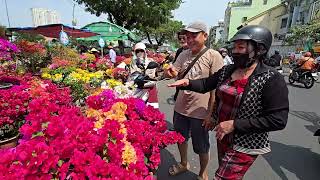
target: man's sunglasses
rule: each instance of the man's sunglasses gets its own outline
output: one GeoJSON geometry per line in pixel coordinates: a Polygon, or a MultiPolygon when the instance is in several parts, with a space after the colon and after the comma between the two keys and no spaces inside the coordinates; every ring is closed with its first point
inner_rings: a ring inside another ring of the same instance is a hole
{"type": "Polygon", "coordinates": [[[198,34],[202,33],[200,32],[187,32],[186,36],[190,38],[190,37],[195,38],[199,35],[198,34]]]}
{"type": "Polygon", "coordinates": [[[188,38],[185,36],[179,36],[178,39],[178,40],[182,41],[180,40],[186,40],[188,38]]]}

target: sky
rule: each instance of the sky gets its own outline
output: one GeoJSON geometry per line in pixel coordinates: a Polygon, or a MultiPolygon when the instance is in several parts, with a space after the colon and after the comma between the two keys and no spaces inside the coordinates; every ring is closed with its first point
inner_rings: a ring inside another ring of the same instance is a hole
{"type": "MultiPolygon", "coordinates": [[[[31,8],[45,8],[55,10],[60,14],[62,23],[64,24],[71,25],[72,17],[73,0],[7,0],[9,14],[11,27],[28,27],[32,26],[31,8]]],[[[184,1],[179,8],[173,12],[174,19],[183,21],[182,22],[186,25],[195,20],[200,20],[205,22],[208,26],[212,26],[217,24],[219,20],[224,18],[224,12],[226,8],[227,4],[229,0],[184,0],[184,1]]],[[[75,16],[78,22],[78,27],[82,27],[90,23],[100,21],[105,21],[108,17],[104,15],[97,17],[84,10],[84,7],[77,4],[75,7],[75,16]]],[[[0,25],[9,26],[8,24],[6,11],[5,4],[5,0],[0,0],[0,25]]]]}

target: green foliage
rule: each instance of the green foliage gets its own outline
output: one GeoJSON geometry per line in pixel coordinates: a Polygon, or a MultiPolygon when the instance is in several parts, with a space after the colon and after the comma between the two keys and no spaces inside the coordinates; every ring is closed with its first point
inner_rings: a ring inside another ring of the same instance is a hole
{"type": "Polygon", "coordinates": [[[16,38],[15,37],[16,41],[27,40],[25,41],[34,42],[44,42],[45,40],[45,38],[41,35],[37,34],[25,33],[15,33],[13,34],[17,37],[16,38]]]}
{"type": "Polygon", "coordinates": [[[5,39],[6,30],[5,26],[0,26],[0,38],[4,38],[5,39]]]}
{"type": "MultiPolygon", "coordinates": [[[[182,21],[170,20],[166,23],[162,24],[157,28],[145,28],[143,31],[145,35],[147,38],[153,38],[157,41],[157,45],[161,46],[166,41],[167,41],[173,44],[176,44],[177,42],[176,34],[184,27],[182,21]],[[149,34],[149,37],[148,36],[149,34]]],[[[151,42],[150,43],[151,45],[151,42]]]]}
{"type": "Polygon", "coordinates": [[[171,11],[178,8],[182,2],[182,0],[134,0],[136,1],[120,0],[115,1],[113,0],[106,0],[102,1],[94,0],[75,0],[78,4],[83,4],[86,6],[86,10],[98,16],[102,14],[107,14],[109,21],[130,30],[136,29],[140,29],[146,27],[157,28],[162,24],[167,22],[173,16],[171,11]]]}
{"type": "Polygon", "coordinates": [[[225,46],[225,43],[223,43],[222,39],[218,39],[220,40],[217,42],[218,43],[214,42],[211,44],[211,48],[214,49],[219,50],[217,49],[221,48],[225,46]]]}
{"type": "Polygon", "coordinates": [[[285,42],[290,45],[295,44],[305,44],[305,43],[308,39],[312,41],[320,41],[320,22],[316,21],[312,22],[310,22],[310,23],[306,25],[294,26],[294,27],[290,29],[289,34],[291,34],[290,36],[285,39],[285,42]]]}

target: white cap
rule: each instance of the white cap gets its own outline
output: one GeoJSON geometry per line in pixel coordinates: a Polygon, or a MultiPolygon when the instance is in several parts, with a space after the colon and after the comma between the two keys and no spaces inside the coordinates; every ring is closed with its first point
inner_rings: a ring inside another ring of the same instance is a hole
{"type": "Polygon", "coordinates": [[[136,44],[134,48],[134,51],[138,49],[146,50],[146,47],[144,43],[140,42],[136,44]]]}
{"type": "Polygon", "coordinates": [[[183,30],[190,32],[202,32],[200,31],[207,33],[208,33],[207,31],[207,27],[205,23],[201,21],[195,21],[191,23],[183,30]]]}

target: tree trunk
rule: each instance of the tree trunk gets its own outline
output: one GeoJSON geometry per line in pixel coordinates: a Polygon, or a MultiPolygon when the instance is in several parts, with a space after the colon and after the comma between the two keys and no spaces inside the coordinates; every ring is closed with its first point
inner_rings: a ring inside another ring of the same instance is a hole
{"type": "Polygon", "coordinates": [[[114,23],[113,17],[111,13],[108,12],[108,20],[112,23],[114,23]]]}
{"type": "Polygon", "coordinates": [[[156,36],[155,39],[157,43],[158,46],[160,46],[160,42],[156,36]]]}
{"type": "Polygon", "coordinates": [[[153,45],[149,32],[146,31],[147,38],[150,44],[153,45]]]}

